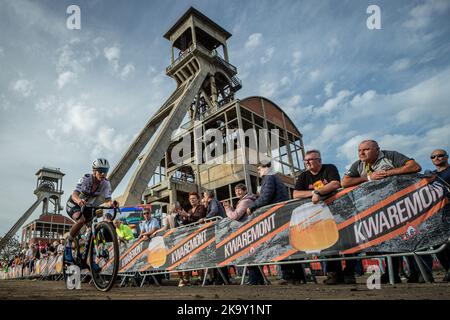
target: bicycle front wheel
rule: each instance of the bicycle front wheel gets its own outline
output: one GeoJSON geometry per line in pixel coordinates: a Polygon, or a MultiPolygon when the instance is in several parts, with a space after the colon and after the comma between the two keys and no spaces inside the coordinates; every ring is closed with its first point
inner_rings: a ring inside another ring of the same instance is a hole
{"type": "Polygon", "coordinates": [[[95,226],[95,231],[90,243],[90,269],[93,281],[97,289],[105,292],[110,290],[114,284],[115,280],[116,280],[119,266],[119,247],[116,232],[111,223],[105,222],[101,222],[95,226]]]}

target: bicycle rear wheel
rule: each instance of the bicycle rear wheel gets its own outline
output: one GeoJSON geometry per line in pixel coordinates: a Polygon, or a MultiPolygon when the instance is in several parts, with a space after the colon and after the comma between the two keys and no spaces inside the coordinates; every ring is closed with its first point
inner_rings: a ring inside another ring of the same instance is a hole
{"type": "Polygon", "coordinates": [[[114,284],[115,280],[116,280],[119,266],[119,247],[116,232],[111,223],[105,222],[101,222],[95,226],[95,231],[90,243],[90,269],[93,281],[97,289],[105,292],[110,290],[114,284]]]}

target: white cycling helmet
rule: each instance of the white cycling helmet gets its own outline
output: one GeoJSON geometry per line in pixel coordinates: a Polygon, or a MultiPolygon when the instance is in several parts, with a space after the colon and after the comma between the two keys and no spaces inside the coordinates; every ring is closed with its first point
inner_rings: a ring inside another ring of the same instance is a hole
{"type": "Polygon", "coordinates": [[[92,166],[93,170],[100,170],[98,169],[108,170],[110,167],[108,160],[104,158],[98,158],[93,161],[93,165],[92,166]]]}

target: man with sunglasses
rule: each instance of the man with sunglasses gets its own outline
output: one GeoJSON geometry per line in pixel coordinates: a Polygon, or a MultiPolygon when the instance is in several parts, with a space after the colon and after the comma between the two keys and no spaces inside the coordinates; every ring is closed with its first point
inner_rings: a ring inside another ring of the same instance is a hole
{"type": "Polygon", "coordinates": [[[160,225],[158,220],[151,215],[151,211],[149,208],[145,208],[143,212],[144,221],[140,222],[139,228],[140,232],[139,239],[144,238],[144,241],[148,239],[152,236],[160,229],[160,225]]]}
{"type": "MultiPolygon", "coordinates": [[[[450,190],[450,165],[448,161],[449,157],[447,152],[442,149],[435,149],[431,154],[430,158],[432,162],[436,169],[433,172],[433,174],[437,175],[440,181],[446,183],[445,187],[450,190]]],[[[446,271],[443,281],[446,282],[450,282],[450,245],[440,253],[436,254],[442,266],[446,271]]],[[[449,203],[448,206],[450,210],[450,207],[449,203]]]]}
{"type": "Polygon", "coordinates": [[[99,158],[93,161],[92,170],[93,170],[92,174],[85,174],[79,181],[67,202],[66,207],[66,211],[71,218],[77,222],[72,227],[66,242],[65,254],[65,258],[67,262],[73,261],[72,252],[72,241],[78,234],[81,228],[88,222],[91,217],[86,217],[82,212],[82,208],[87,205],[96,206],[102,205],[109,207],[118,207],[119,205],[116,201],[112,201],[111,193],[111,186],[109,181],[106,177],[110,166],[108,160],[103,158],[99,158]]]}

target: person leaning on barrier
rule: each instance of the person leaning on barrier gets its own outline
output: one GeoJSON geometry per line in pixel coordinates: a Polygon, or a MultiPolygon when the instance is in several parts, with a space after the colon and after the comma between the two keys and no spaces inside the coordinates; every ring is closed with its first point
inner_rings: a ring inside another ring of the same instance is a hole
{"type": "Polygon", "coordinates": [[[219,217],[224,218],[225,216],[225,210],[222,204],[216,199],[213,191],[208,190],[203,192],[203,203],[206,209],[206,214],[205,218],[199,220],[199,222],[203,222],[206,218],[207,219],[215,217],[219,217]]]}
{"type": "MultiPolygon", "coordinates": [[[[335,165],[331,164],[322,164],[320,151],[316,150],[306,151],[304,160],[306,169],[298,177],[293,194],[294,199],[303,199],[310,198],[314,204],[320,203],[321,197],[325,197],[330,195],[341,187],[339,173],[335,165]]],[[[330,285],[342,283],[349,284],[356,284],[355,273],[355,260],[345,260],[346,267],[343,271],[341,261],[331,261],[327,262],[327,279],[323,282],[330,285]]],[[[339,257],[335,255],[330,257],[334,258],[339,257]]]]}
{"type": "MultiPolygon", "coordinates": [[[[200,197],[197,192],[189,192],[189,201],[191,205],[191,209],[189,209],[186,213],[183,209],[180,213],[181,217],[182,217],[183,225],[186,225],[198,222],[200,219],[205,218],[206,214],[206,209],[201,203],[200,197]]],[[[180,277],[180,281],[178,285],[180,287],[186,286],[191,284],[191,272],[179,272],[180,277]]],[[[202,270],[198,270],[199,277],[201,278],[203,274],[202,270]]]]}
{"type": "MultiPolygon", "coordinates": [[[[257,209],[264,206],[280,202],[289,200],[289,190],[271,168],[271,161],[265,161],[259,163],[257,167],[259,173],[262,179],[261,182],[260,196],[256,200],[246,211],[249,215],[257,209]]],[[[301,264],[286,264],[281,266],[281,280],[276,283],[279,284],[287,284],[291,282],[291,284],[305,282],[304,272],[301,264]]]]}
{"type": "Polygon", "coordinates": [[[186,225],[197,222],[206,216],[206,208],[201,204],[201,200],[200,197],[197,192],[190,192],[189,195],[189,201],[191,205],[191,209],[189,209],[186,213],[183,209],[180,213],[184,225],[186,225]]]}
{"type": "MultiPolygon", "coordinates": [[[[223,204],[224,205],[227,217],[233,220],[243,220],[247,213],[247,209],[253,205],[255,200],[256,200],[256,196],[251,193],[247,193],[247,188],[244,184],[240,183],[235,186],[235,193],[239,200],[238,201],[235,210],[228,201],[224,201],[223,204]]],[[[264,278],[258,266],[248,266],[249,275],[249,279],[246,285],[264,285],[264,278]]]]}
{"type": "MultiPolygon", "coordinates": [[[[413,159],[406,156],[396,151],[380,150],[378,143],[373,140],[363,140],[358,147],[358,152],[359,160],[353,163],[348,171],[344,175],[341,184],[344,188],[358,185],[373,180],[380,180],[390,176],[416,173],[421,170],[421,166],[413,159]]],[[[398,273],[400,266],[400,257],[392,257],[394,273],[394,283],[401,283],[401,279],[398,273]]],[[[385,274],[382,275],[381,280],[382,283],[389,283],[389,274],[387,269],[385,274]]]]}
{"type": "Polygon", "coordinates": [[[144,218],[144,219],[139,225],[139,237],[137,238],[146,240],[153,236],[160,228],[160,225],[158,220],[152,216],[152,214],[151,209],[147,208],[145,208],[142,214],[144,218]]]}
{"type": "Polygon", "coordinates": [[[117,237],[118,235],[118,240],[124,243],[134,239],[134,235],[132,230],[129,226],[125,224],[120,220],[117,219],[113,221],[113,223],[116,229],[117,237]]]}
{"type": "Polygon", "coordinates": [[[181,221],[181,218],[179,212],[182,210],[180,205],[178,201],[175,203],[170,205],[169,208],[168,212],[165,216],[162,221],[162,227],[156,231],[156,233],[179,227],[181,224],[180,219],[181,221]]]}
{"type": "Polygon", "coordinates": [[[247,192],[247,188],[244,184],[240,183],[235,186],[235,193],[239,200],[236,205],[236,208],[233,208],[228,201],[223,201],[223,206],[224,206],[227,217],[233,220],[240,220],[247,215],[247,209],[253,205],[257,197],[253,194],[247,192]]]}
{"type": "Polygon", "coordinates": [[[260,195],[253,204],[252,206],[247,209],[247,213],[250,214],[259,208],[268,205],[280,202],[289,200],[289,193],[287,188],[281,180],[275,173],[271,168],[271,161],[263,161],[258,164],[257,169],[260,176],[262,178],[261,183],[260,195]]]}
{"type": "Polygon", "coordinates": [[[345,174],[341,184],[345,188],[358,185],[365,182],[373,180],[380,180],[390,176],[401,175],[405,174],[416,173],[421,170],[421,166],[412,159],[396,151],[380,150],[377,142],[373,140],[364,140],[359,145],[358,150],[359,160],[353,163],[350,168],[345,174]]]}
{"type": "MultiPolygon", "coordinates": [[[[430,158],[432,162],[436,169],[432,173],[436,175],[439,181],[444,184],[447,190],[446,194],[449,195],[450,189],[450,171],[449,156],[446,150],[442,149],[435,149],[431,154],[430,158]]],[[[450,282],[450,244],[448,244],[446,248],[442,251],[436,255],[439,261],[442,266],[446,271],[443,281],[446,282],[450,282]]],[[[446,210],[450,210],[450,204],[446,204],[446,210]]],[[[450,219],[448,211],[446,211],[447,219],[450,219]]]]}
{"type": "MultiPolygon", "coordinates": [[[[225,210],[221,202],[216,199],[213,191],[207,190],[203,192],[203,196],[202,203],[206,209],[206,217],[199,220],[199,222],[204,222],[205,219],[209,219],[211,218],[218,217],[225,218],[225,210]]],[[[212,269],[212,278],[211,282],[216,285],[220,285],[224,284],[224,281],[217,270],[218,269],[212,269]]],[[[230,281],[228,267],[226,266],[220,269],[226,280],[228,282],[230,281]]]]}

